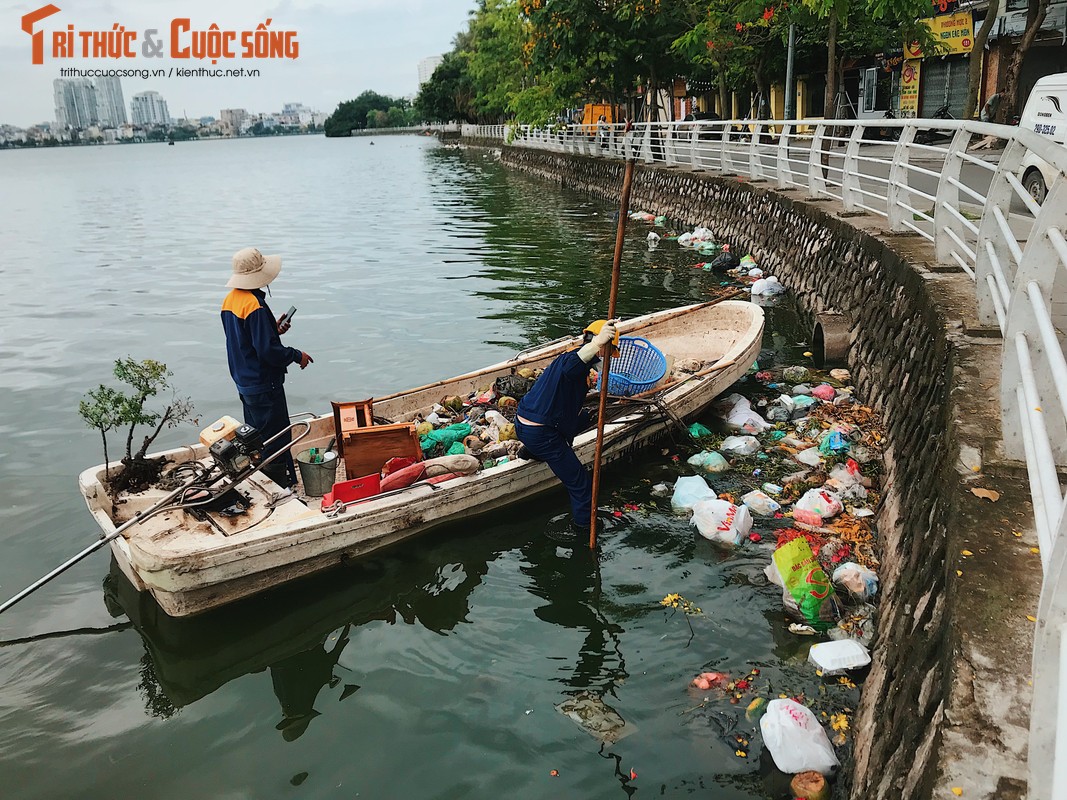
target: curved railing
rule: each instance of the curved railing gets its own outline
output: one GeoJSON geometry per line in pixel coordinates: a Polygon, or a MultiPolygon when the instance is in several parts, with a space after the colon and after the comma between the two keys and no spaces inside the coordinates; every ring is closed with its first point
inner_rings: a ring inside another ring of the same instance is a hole
{"type": "Polygon", "coordinates": [[[1044,575],[1033,653],[1033,698],[1029,755],[1031,799],[1067,798],[1067,508],[1058,468],[1067,466],[1067,246],[1067,148],[1034,131],[970,121],[873,119],[840,121],[802,120],[793,122],[740,120],[636,124],[628,133],[622,125],[574,125],[545,128],[463,125],[462,136],[580,155],[618,159],[630,155],[646,162],[744,177],[806,192],[808,198],[835,198],[848,210],[883,216],[890,231],[916,234],[932,242],[938,263],[960,267],[974,282],[980,321],[1003,335],[1001,394],[1002,447],[1006,458],[1026,462],[1044,575]],[[1028,189],[1041,172],[1046,195],[1040,204],[1028,189]],[[1062,737],[1058,735],[1058,722],[1065,721],[1062,737]]]}
{"type": "Polygon", "coordinates": [[[354,129],[349,133],[353,136],[391,135],[406,134],[417,134],[429,131],[436,132],[460,132],[462,126],[458,123],[430,123],[432,124],[405,126],[401,127],[392,127],[372,128],[354,129]]]}

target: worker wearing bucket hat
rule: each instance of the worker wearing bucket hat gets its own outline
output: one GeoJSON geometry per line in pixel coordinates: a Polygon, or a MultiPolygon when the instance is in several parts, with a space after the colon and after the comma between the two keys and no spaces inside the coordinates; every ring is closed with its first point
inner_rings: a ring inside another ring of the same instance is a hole
{"type": "MultiPolygon", "coordinates": [[[[265,440],[285,430],[290,424],[284,386],[287,366],[298,363],[302,370],[314,361],[306,352],[282,345],[280,336],[290,328],[291,319],[277,319],[267,305],[264,290],[277,276],[281,268],[281,256],[264,256],[258,249],[249,247],[236,252],[232,259],[232,274],[227,284],[232,289],[223,301],[221,316],[226,338],[228,366],[243,405],[244,422],[258,429],[265,440]]],[[[296,484],[296,474],[291,454],[287,453],[265,469],[265,473],[284,489],[296,484]]],[[[287,448],[292,440],[290,434],[280,437],[265,450],[265,457],[287,448]]]]}
{"type": "Polygon", "coordinates": [[[573,438],[591,423],[589,415],[582,407],[589,388],[588,380],[590,368],[598,362],[600,352],[610,342],[613,346],[614,354],[618,354],[619,334],[613,321],[597,320],[583,330],[584,343],[581,347],[558,356],[544,371],[518,405],[515,423],[517,437],[533,457],[546,463],[568,491],[572,510],[572,526],[581,531],[588,531],[592,508],[592,482],[589,474],[572,449],[573,438]]]}

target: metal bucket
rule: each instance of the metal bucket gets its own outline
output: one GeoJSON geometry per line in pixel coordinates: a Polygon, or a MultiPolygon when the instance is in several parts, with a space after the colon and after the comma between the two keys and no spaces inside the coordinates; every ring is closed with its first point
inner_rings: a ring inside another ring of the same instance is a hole
{"type": "Polygon", "coordinates": [[[311,463],[311,450],[309,449],[298,452],[296,460],[305,494],[310,497],[321,497],[331,490],[334,483],[339,459],[335,457],[321,463],[311,463]]]}

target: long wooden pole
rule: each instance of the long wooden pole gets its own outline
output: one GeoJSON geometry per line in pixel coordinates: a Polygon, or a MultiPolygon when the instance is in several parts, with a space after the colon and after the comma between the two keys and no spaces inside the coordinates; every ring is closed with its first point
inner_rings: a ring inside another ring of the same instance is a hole
{"type": "MultiPolygon", "coordinates": [[[[596,529],[597,519],[597,510],[604,436],[605,418],[608,395],[610,368],[613,343],[608,342],[603,351],[603,363],[601,373],[596,444],[593,465],[592,488],[592,505],[590,523],[590,548],[595,550],[597,535],[596,529]]],[[[633,158],[626,159],[614,254],[607,320],[615,320],[616,306],[621,269],[621,262],[635,162],[633,158]]]]}

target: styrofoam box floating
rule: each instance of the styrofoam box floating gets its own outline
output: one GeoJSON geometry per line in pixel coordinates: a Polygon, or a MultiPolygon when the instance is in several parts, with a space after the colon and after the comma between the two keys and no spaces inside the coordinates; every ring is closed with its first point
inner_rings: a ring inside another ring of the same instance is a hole
{"type": "Polygon", "coordinates": [[[824,676],[831,676],[840,674],[867,666],[871,660],[868,650],[864,645],[853,639],[840,640],[818,643],[811,646],[808,659],[817,669],[821,670],[824,676]]]}

